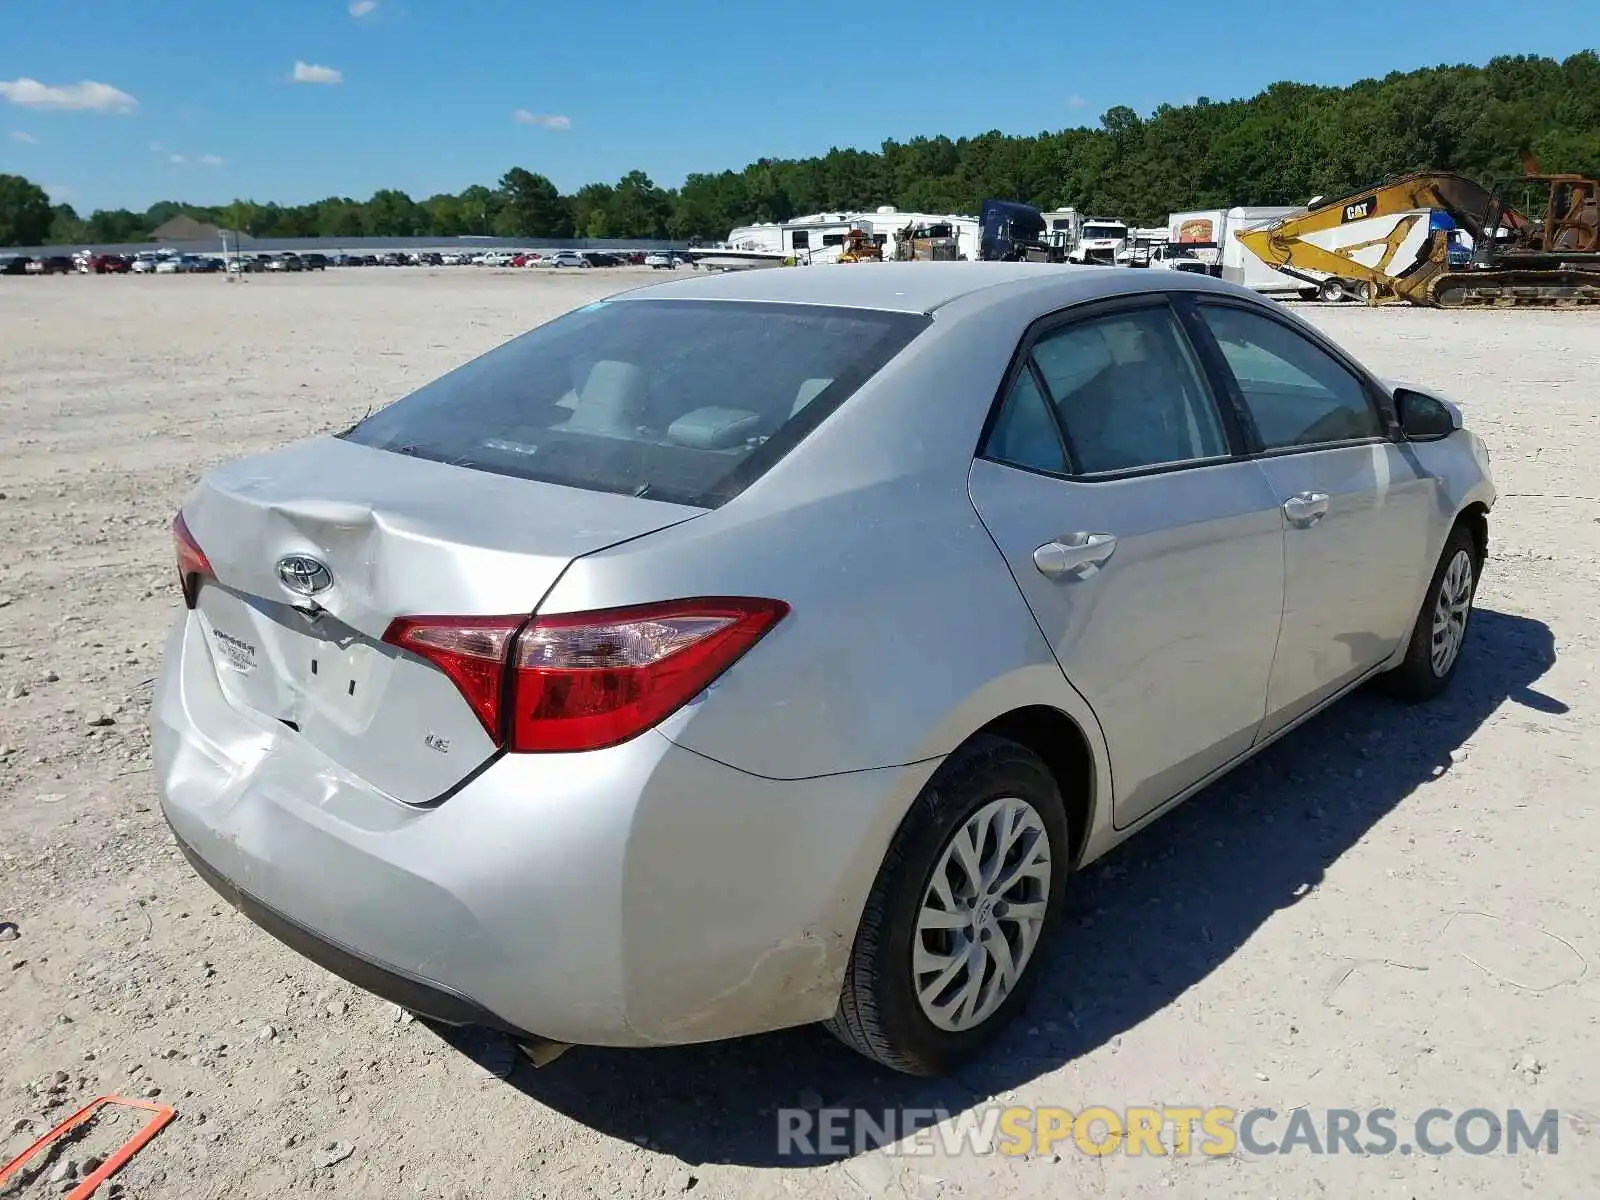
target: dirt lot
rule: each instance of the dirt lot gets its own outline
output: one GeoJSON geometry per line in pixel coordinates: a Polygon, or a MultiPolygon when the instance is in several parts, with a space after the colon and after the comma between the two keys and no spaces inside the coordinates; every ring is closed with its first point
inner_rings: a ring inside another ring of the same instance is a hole
{"type": "MultiPolygon", "coordinates": [[[[335,427],[556,312],[638,281],[640,273],[504,274],[468,269],[350,271],[231,284],[212,277],[0,279],[0,916],[0,1005],[0,1159],[92,1097],[110,1091],[171,1101],[181,1116],[116,1177],[128,1196],[186,1200],[310,1194],[487,1200],[502,1197],[967,1197],[1101,1195],[1434,1197],[1600,1195],[1600,931],[1596,589],[1600,576],[1600,483],[1592,459],[1600,378],[1600,315],[1306,310],[1382,373],[1433,381],[1453,393],[1490,446],[1502,494],[1466,663],[1448,698],[1416,710],[1357,695],[1088,871],[1075,883],[1073,921],[1031,1010],[997,1052],[957,1080],[922,1084],[878,1073],[813,1029],[699,1049],[633,1053],[575,1050],[550,1068],[497,1078],[494,1047],[462,1049],[297,958],[218,901],[175,852],[152,795],[145,713],[161,640],[177,605],[167,522],[197,474],[215,461],[335,427]],[[1291,1110],[1395,1108],[1402,1141],[1424,1109],[1560,1110],[1558,1154],[1517,1154],[1090,1157],[1066,1144],[1029,1158],[862,1155],[799,1163],[778,1156],[775,1109],[841,1105],[976,1110],[992,1099],[1021,1104],[1270,1106],[1280,1114],[1256,1136],[1281,1139],[1291,1110]]],[[[62,1154],[22,1194],[60,1195],[73,1163],[115,1144],[105,1128],[62,1154]]]]}

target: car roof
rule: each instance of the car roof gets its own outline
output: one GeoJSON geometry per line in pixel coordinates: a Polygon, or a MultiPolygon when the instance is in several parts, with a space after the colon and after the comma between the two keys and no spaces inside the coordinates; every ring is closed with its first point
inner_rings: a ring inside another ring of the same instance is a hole
{"type": "Polygon", "coordinates": [[[617,299],[704,299],[828,305],[892,311],[926,313],[985,290],[1004,288],[993,297],[997,303],[1022,291],[1037,293],[1051,308],[1113,295],[1190,290],[1240,291],[1214,279],[1186,273],[1133,271],[1108,267],[989,262],[893,262],[798,268],[763,268],[700,275],[635,289],[617,299]]]}

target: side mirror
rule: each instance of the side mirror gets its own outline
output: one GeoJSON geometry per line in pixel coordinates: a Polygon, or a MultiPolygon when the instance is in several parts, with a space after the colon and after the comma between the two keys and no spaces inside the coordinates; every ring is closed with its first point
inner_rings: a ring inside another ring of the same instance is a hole
{"type": "Polygon", "coordinates": [[[1450,402],[1424,392],[1408,388],[1397,388],[1393,394],[1401,430],[1409,441],[1430,441],[1444,438],[1463,427],[1460,411],[1450,402]]]}

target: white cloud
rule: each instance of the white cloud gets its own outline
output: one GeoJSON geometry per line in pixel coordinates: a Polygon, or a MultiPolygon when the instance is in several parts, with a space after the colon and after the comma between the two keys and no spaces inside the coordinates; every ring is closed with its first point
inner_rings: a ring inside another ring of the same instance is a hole
{"type": "Polygon", "coordinates": [[[12,141],[27,145],[34,145],[38,144],[39,139],[33,135],[24,131],[18,130],[11,132],[10,137],[12,141]]]}
{"type": "Polygon", "coordinates": [[[517,109],[512,115],[515,122],[519,124],[538,126],[545,128],[557,130],[567,130],[571,128],[571,121],[569,117],[558,115],[535,114],[523,109],[517,109]]]}
{"type": "Polygon", "coordinates": [[[152,143],[150,148],[159,155],[164,163],[174,166],[185,166],[196,165],[204,167],[218,167],[225,164],[225,160],[220,156],[213,154],[196,155],[184,153],[170,153],[164,152],[159,144],[152,143]]]}
{"type": "Polygon", "coordinates": [[[91,81],[59,86],[50,86],[29,78],[24,77],[11,81],[0,81],[0,95],[14,105],[43,110],[70,110],[117,114],[133,113],[138,107],[138,102],[133,96],[107,84],[91,81]]]}
{"type": "Polygon", "coordinates": [[[380,0],[353,0],[348,6],[348,11],[353,18],[359,19],[369,15],[378,9],[380,0]]]}
{"type": "Polygon", "coordinates": [[[1083,96],[1076,94],[1072,94],[1067,98],[1066,103],[1067,107],[1071,109],[1078,109],[1086,106],[1088,102],[1083,96]]]}
{"type": "Polygon", "coordinates": [[[342,72],[333,68],[296,61],[291,77],[293,82],[327,85],[341,84],[344,80],[342,72]]]}

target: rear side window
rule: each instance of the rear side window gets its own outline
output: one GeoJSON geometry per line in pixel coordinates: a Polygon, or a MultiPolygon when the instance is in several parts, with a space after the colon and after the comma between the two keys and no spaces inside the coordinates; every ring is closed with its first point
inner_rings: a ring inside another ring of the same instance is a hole
{"type": "MultiPolygon", "coordinates": [[[[1163,306],[1087,318],[1044,335],[1033,345],[1031,357],[1065,439],[1075,473],[1096,474],[1157,467],[1227,456],[1229,448],[1224,427],[1197,363],[1170,310],[1163,306]]],[[[1006,461],[1043,468],[1040,456],[1048,456],[1048,443],[1036,433],[1037,423],[1029,418],[1033,385],[1030,374],[1024,372],[993,430],[987,452],[1006,461]]]]}
{"type": "Polygon", "coordinates": [[[1304,336],[1268,317],[1233,307],[1202,305],[1200,311],[1226,360],[1266,449],[1280,449],[1384,436],[1380,420],[1361,381],[1334,358],[1304,336]]]}
{"type": "Polygon", "coordinates": [[[985,451],[988,456],[1010,464],[1053,473],[1066,473],[1068,468],[1055,422],[1030,370],[1025,368],[1017,376],[990,434],[985,451]]]}
{"type": "Polygon", "coordinates": [[[593,304],[544,325],[464,365],[357,424],[342,436],[359,444],[504,475],[713,508],[753,482],[931,322],[923,315],[803,305],[676,300],[625,300],[593,304]]]}

